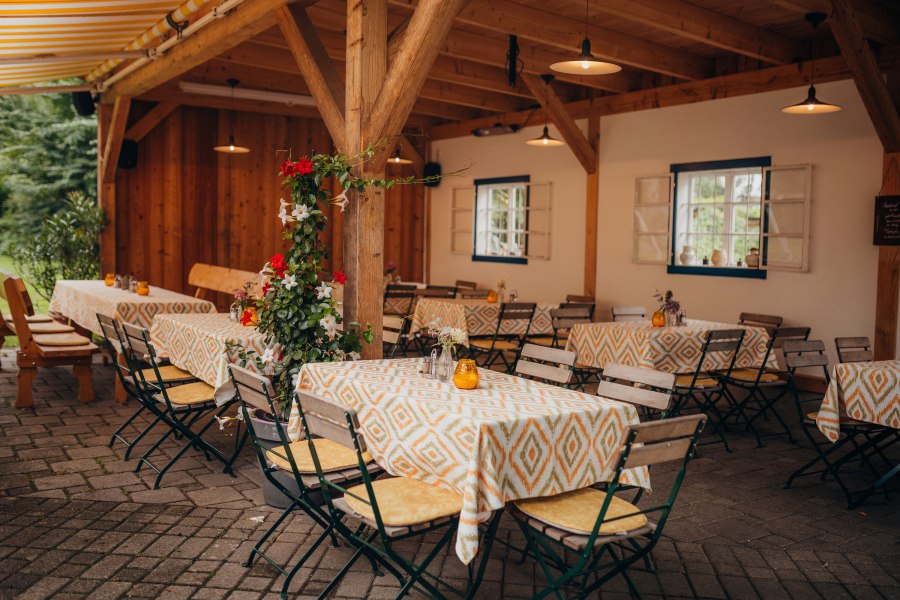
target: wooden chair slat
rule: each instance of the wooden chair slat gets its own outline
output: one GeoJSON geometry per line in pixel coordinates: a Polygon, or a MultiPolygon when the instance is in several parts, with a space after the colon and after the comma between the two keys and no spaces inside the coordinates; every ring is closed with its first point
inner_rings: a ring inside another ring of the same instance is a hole
{"type": "Polygon", "coordinates": [[[486,298],[489,294],[489,290],[467,289],[460,289],[459,296],[464,299],[479,299],[486,298]]]}
{"type": "Polygon", "coordinates": [[[568,384],[571,380],[573,373],[570,369],[566,369],[562,367],[520,359],[516,364],[515,370],[517,374],[549,381],[563,385],[568,384]]]}
{"type": "Polygon", "coordinates": [[[870,362],[874,361],[874,353],[870,350],[844,350],[840,352],[839,361],[843,363],[870,362]]]}
{"type": "Polygon", "coordinates": [[[757,325],[757,326],[780,327],[783,322],[783,318],[779,316],[753,313],[742,312],[739,317],[739,324],[752,326],[757,325]]]}
{"type": "MultiPolygon", "coordinates": [[[[681,438],[676,440],[633,447],[630,452],[625,464],[626,468],[632,468],[644,466],[651,466],[672,461],[684,460],[691,445],[691,438],[681,438]]],[[[659,421],[665,423],[669,421],[659,421]]]]}
{"type": "MultiPolygon", "coordinates": [[[[357,431],[359,427],[357,415],[353,410],[334,403],[319,396],[306,392],[297,392],[297,399],[302,409],[311,434],[321,436],[350,448],[354,448],[354,440],[347,423],[348,415],[357,431]]],[[[356,441],[359,445],[360,451],[365,452],[367,449],[364,438],[358,433],[356,441]]]]}
{"type": "Polygon", "coordinates": [[[690,438],[701,424],[706,422],[707,417],[701,413],[662,420],[651,421],[629,426],[638,433],[634,442],[648,444],[682,438],[690,438]]]}
{"type": "Polygon", "coordinates": [[[664,411],[668,409],[671,402],[671,393],[660,392],[645,388],[638,388],[628,385],[602,380],[598,383],[597,396],[604,398],[646,407],[656,410],[664,411]]]}
{"type": "Polygon", "coordinates": [[[605,366],[603,370],[603,377],[607,378],[627,381],[664,389],[671,390],[674,386],[676,376],[673,374],[648,368],[611,363],[605,366]]]}
{"type": "Polygon", "coordinates": [[[463,280],[456,280],[455,287],[460,289],[464,288],[474,290],[478,287],[476,282],[463,280]]]}
{"type": "Polygon", "coordinates": [[[783,348],[785,354],[789,353],[812,352],[820,352],[824,353],[826,349],[823,341],[819,340],[789,340],[784,343],[783,348]]]}
{"type": "Polygon", "coordinates": [[[838,348],[866,348],[871,347],[871,343],[868,337],[839,337],[835,339],[835,346],[838,348]]]}
{"type": "Polygon", "coordinates": [[[640,306],[621,306],[611,308],[613,322],[622,322],[640,320],[644,320],[646,317],[646,307],[640,306]]]}
{"type": "Polygon", "coordinates": [[[576,354],[572,351],[533,344],[525,344],[521,350],[520,357],[542,361],[551,362],[569,366],[574,366],[576,359],[576,354]]]}
{"type": "Polygon", "coordinates": [[[840,337],[835,339],[835,346],[837,351],[839,362],[843,363],[860,362],[870,362],[874,360],[874,355],[869,337],[840,337]]]}
{"type": "Polygon", "coordinates": [[[595,304],[596,300],[592,295],[567,294],[566,298],[566,302],[579,303],[595,304]]]}
{"type": "Polygon", "coordinates": [[[810,353],[808,354],[785,354],[785,362],[788,368],[795,368],[821,366],[826,367],[828,364],[828,359],[827,355],[821,354],[810,353]]]}

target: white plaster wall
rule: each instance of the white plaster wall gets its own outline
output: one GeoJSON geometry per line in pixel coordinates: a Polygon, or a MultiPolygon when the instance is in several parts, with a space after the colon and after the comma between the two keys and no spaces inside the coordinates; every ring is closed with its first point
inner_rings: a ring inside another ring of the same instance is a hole
{"type": "MultiPolygon", "coordinates": [[[[845,110],[832,115],[805,117],[783,115],[779,109],[805,96],[803,88],[604,117],[601,122],[597,287],[600,319],[606,319],[611,305],[653,305],[652,294],[657,289],[672,289],[691,317],[734,322],[741,311],[781,314],[788,324],[804,324],[813,327],[813,337],[825,339],[831,347],[834,336],[855,335],[874,336],[877,250],[872,244],[873,199],[881,184],[882,149],[852,81],[817,85],[820,98],[841,104],[845,110]],[[767,280],[665,274],[665,266],[637,265],[630,262],[634,176],[668,172],[669,164],[768,155],[775,165],[810,163],[813,167],[809,273],[769,272],[767,280]]],[[[472,161],[473,166],[464,174],[468,185],[472,178],[530,174],[533,181],[554,181],[554,240],[552,261],[515,266],[472,263],[469,257],[449,256],[449,202],[454,179],[444,181],[432,196],[431,278],[435,283],[472,278],[487,286],[502,274],[526,299],[559,301],[567,292],[578,292],[582,284],[584,228],[584,172],[567,149],[543,151],[525,146],[523,141],[540,133],[532,127],[522,133],[490,139],[461,138],[434,143],[446,172],[472,161]]]]}

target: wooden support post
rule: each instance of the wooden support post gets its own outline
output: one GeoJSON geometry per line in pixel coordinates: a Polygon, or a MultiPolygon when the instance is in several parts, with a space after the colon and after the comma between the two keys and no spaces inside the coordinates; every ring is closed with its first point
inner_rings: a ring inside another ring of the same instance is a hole
{"type": "Polygon", "coordinates": [[[126,131],[124,138],[138,142],[150,132],[176,109],[178,108],[178,104],[174,102],[160,102],[137,122],[126,131]]]}
{"type": "Polygon", "coordinates": [[[113,108],[112,115],[109,125],[109,130],[104,141],[101,169],[101,178],[103,183],[114,183],[119,156],[124,138],[130,106],[131,98],[121,96],[116,98],[113,108]]]}
{"type": "MultiPolygon", "coordinates": [[[[375,333],[373,344],[363,346],[363,359],[379,358],[382,354],[383,251],[384,235],[384,191],[373,187],[363,194],[357,194],[348,205],[344,222],[344,267],[349,280],[344,289],[344,316],[346,321],[356,321],[364,326],[371,324],[375,333]]],[[[345,106],[344,112],[346,153],[352,156],[364,151],[372,141],[365,135],[364,128],[387,72],[387,0],[349,0],[347,7],[347,32],[345,106]]],[[[371,162],[354,166],[354,175],[367,178],[383,176],[383,171],[373,170],[371,162]]]]}
{"type": "MultiPolygon", "coordinates": [[[[889,360],[895,358],[897,349],[898,305],[900,301],[900,246],[880,246],[878,255],[877,291],[876,295],[874,352],[876,360],[889,360]]],[[[900,152],[884,154],[884,182],[880,193],[884,195],[900,195],[900,152]]]]}
{"type": "Polygon", "coordinates": [[[106,219],[106,225],[100,235],[101,273],[116,272],[117,267],[116,260],[116,222],[115,183],[105,184],[102,177],[103,156],[105,148],[105,144],[112,118],[113,106],[101,104],[98,107],[97,147],[97,183],[98,205],[103,209],[106,219]]]}
{"type": "MultiPolygon", "coordinates": [[[[599,165],[597,165],[593,172],[588,172],[586,176],[585,232],[584,285],[583,295],[597,297],[597,278],[598,214],[599,192],[599,165]]],[[[589,118],[588,125],[588,141],[594,151],[595,159],[599,159],[600,116],[594,115],[589,118]]]]}

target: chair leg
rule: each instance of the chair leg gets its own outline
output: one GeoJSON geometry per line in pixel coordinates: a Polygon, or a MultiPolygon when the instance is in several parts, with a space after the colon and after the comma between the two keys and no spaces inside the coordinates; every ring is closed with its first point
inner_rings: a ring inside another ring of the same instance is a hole
{"type": "Polygon", "coordinates": [[[37,367],[24,367],[20,366],[17,376],[18,383],[17,387],[16,408],[24,408],[33,406],[33,396],[32,385],[37,373],[37,367]]]}
{"type": "Polygon", "coordinates": [[[74,374],[78,382],[79,392],[78,390],[78,400],[83,403],[89,403],[95,400],[92,377],[92,368],[90,363],[85,364],[77,364],[73,366],[74,374]]]}

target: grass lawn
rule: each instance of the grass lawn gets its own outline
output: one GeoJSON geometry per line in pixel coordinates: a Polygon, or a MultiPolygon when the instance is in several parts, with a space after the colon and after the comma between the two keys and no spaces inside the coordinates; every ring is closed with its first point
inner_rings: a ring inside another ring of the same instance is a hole
{"type": "MultiPolygon", "coordinates": [[[[47,313],[50,302],[42,297],[26,282],[26,286],[28,289],[32,302],[37,313],[47,313]]],[[[12,274],[19,275],[16,271],[12,258],[4,255],[0,255],[0,269],[12,274]]],[[[18,347],[18,340],[14,337],[7,337],[2,347],[18,347]]],[[[3,298],[0,298],[0,312],[8,314],[9,308],[7,301],[3,298]]]]}

